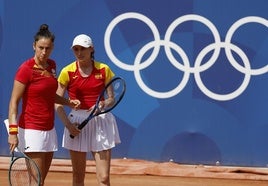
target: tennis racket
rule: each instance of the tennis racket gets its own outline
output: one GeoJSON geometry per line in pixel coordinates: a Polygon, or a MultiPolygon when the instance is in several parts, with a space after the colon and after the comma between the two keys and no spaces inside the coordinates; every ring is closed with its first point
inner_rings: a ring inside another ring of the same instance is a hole
{"type": "MultiPolygon", "coordinates": [[[[122,99],[125,93],[126,89],[126,84],[124,79],[120,77],[115,77],[108,83],[98,97],[94,107],[87,118],[78,126],[78,130],[79,128],[80,130],[86,126],[91,119],[98,115],[106,113],[110,111],[116,107],[122,99]],[[113,103],[105,106],[104,108],[100,108],[100,102],[107,99],[109,97],[108,94],[112,94],[114,99],[113,103]]],[[[72,138],[74,138],[73,134],[69,136],[72,138]]]]}
{"type": "MultiPolygon", "coordinates": [[[[38,167],[35,162],[24,153],[17,147],[16,147],[15,151],[12,152],[11,162],[9,168],[8,175],[9,185],[12,186],[20,186],[24,185],[31,186],[39,186],[41,183],[41,176],[40,171],[38,167]]],[[[9,126],[8,119],[5,119],[4,122],[6,127],[7,133],[9,126]]]]}
{"type": "Polygon", "coordinates": [[[23,186],[21,185],[30,186],[39,186],[41,181],[41,177],[39,169],[35,162],[25,154],[24,154],[17,146],[16,151],[12,152],[11,163],[9,169],[8,177],[10,185],[11,186],[23,186]]]}

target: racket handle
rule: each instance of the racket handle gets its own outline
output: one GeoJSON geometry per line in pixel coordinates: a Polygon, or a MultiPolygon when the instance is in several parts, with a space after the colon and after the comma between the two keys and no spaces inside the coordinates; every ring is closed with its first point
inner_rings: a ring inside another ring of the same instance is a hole
{"type": "Polygon", "coordinates": [[[78,127],[79,131],[80,130],[85,127],[85,126],[92,117],[91,117],[89,118],[88,118],[81,123],[78,127]]]}
{"type": "MultiPolygon", "coordinates": [[[[88,118],[81,123],[77,128],[80,130],[83,128],[84,128],[84,127],[92,117],[91,117],[89,118],[88,118]]],[[[70,138],[74,139],[73,138],[75,137],[71,134],[70,133],[70,138]]]]}

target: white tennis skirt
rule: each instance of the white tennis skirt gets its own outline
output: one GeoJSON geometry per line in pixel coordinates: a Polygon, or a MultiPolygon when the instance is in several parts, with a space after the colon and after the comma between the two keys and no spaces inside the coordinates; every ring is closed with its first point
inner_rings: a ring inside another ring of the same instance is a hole
{"type": "MultiPolygon", "coordinates": [[[[75,138],[70,138],[70,134],[67,128],[64,129],[63,139],[62,146],[67,149],[75,151],[86,152],[97,152],[110,149],[116,146],[116,144],[121,143],[117,125],[115,117],[112,113],[106,113],[95,117],[91,119],[87,125],[82,129],[79,135],[74,137],[75,138]]],[[[76,122],[79,123],[83,122],[83,120],[87,118],[90,112],[86,110],[72,110],[69,115],[69,119],[72,123],[76,122]]]]}
{"type": "Polygon", "coordinates": [[[58,145],[57,136],[55,128],[49,131],[42,131],[38,130],[28,129],[19,128],[19,135],[18,133],[19,142],[18,146],[22,152],[48,152],[57,151],[58,149],[58,145]]]}

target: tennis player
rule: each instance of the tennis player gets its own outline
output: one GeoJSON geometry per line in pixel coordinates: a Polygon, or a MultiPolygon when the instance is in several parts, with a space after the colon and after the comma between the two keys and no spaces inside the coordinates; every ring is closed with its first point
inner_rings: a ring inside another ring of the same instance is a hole
{"type": "MultiPolygon", "coordinates": [[[[110,172],[111,150],[116,144],[120,143],[120,139],[116,121],[112,113],[107,113],[94,117],[81,131],[77,129],[77,125],[87,118],[99,95],[109,81],[113,78],[114,74],[107,64],[95,61],[94,56],[94,47],[91,39],[88,35],[82,34],[75,37],[73,41],[72,48],[76,60],[63,68],[58,78],[59,85],[58,86],[57,94],[63,96],[67,90],[70,99],[77,99],[81,101],[81,106],[79,110],[72,110],[67,117],[67,115],[64,109],[61,105],[57,105],[56,108],[57,112],[65,127],[63,138],[63,147],[69,149],[72,162],[73,172],[73,186],[80,186],[84,185],[87,152],[91,152],[96,162],[96,169],[98,184],[107,186],[110,185],[110,172]],[[70,138],[70,134],[74,136],[74,139],[70,138]]],[[[112,100],[107,99],[102,102],[102,106],[108,105],[112,100]]]]}
{"type": "Polygon", "coordinates": [[[33,44],[34,56],[22,63],[16,73],[12,92],[9,105],[9,114],[8,118],[9,126],[9,131],[8,142],[10,146],[10,150],[13,151],[18,146],[28,156],[35,161],[40,170],[41,176],[41,185],[43,185],[51,163],[54,153],[58,148],[56,131],[54,127],[54,117],[55,113],[54,106],[55,102],[74,107],[78,107],[80,103],[77,99],[72,101],[56,95],[57,86],[56,71],[56,62],[49,58],[54,46],[54,41],[55,37],[53,33],[49,31],[48,26],[49,25],[43,24],[35,35],[33,44]],[[17,120],[20,100],[22,100],[22,106],[21,113],[17,122],[17,120]]]}

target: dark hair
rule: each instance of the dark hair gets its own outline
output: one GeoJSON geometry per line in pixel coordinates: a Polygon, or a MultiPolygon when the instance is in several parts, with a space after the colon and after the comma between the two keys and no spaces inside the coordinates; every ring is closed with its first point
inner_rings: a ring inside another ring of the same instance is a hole
{"type": "Polygon", "coordinates": [[[35,43],[36,42],[41,38],[45,37],[43,38],[47,38],[51,39],[52,42],[54,42],[55,38],[54,34],[51,32],[50,32],[48,28],[50,27],[46,24],[42,24],[39,29],[39,31],[35,34],[34,39],[35,43]]]}

